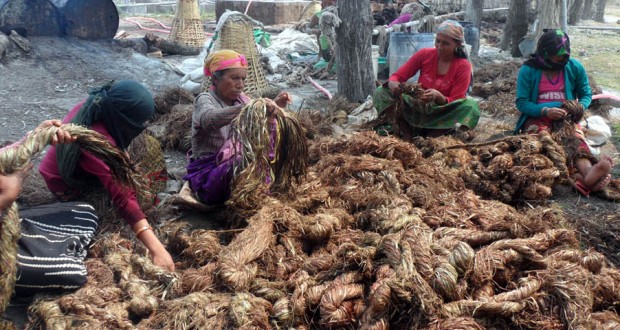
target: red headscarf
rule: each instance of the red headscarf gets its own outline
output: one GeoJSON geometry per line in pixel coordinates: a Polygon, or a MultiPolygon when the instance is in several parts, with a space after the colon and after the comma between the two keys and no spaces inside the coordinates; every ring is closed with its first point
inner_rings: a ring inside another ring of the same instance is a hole
{"type": "Polygon", "coordinates": [[[204,64],[204,76],[211,76],[214,72],[227,69],[234,68],[248,68],[248,63],[245,57],[237,52],[232,50],[221,50],[210,53],[205,59],[204,64]]]}

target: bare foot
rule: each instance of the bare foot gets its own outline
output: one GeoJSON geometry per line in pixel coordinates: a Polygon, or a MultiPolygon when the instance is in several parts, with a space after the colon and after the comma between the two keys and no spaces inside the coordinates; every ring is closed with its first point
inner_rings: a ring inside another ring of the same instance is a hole
{"type": "Polygon", "coordinates": [[[591,188],[592,193],[593,192],[595,192],[603,190],[609,183],[611,180],[611,174],[608,174],[604,176],[591,188]]]}

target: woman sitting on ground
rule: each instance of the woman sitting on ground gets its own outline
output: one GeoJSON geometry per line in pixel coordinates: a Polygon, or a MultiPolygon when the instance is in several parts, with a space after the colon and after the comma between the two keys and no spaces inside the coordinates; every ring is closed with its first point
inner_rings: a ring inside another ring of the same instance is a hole
{"type": "MultiPolygon", "coordinates": [[[[70,144],[56,147],[49,150],[40,165],[39,170],[49,189],[62,201],[74,200],[97,184],[101,184],[107,191],[112,201],[126,222],[130,225],[137,237],[148,249],[155,264],[170,271],[174,270],[174,264],[171,256],[153,232],[138,202],[135,191],[126,188],[114,180],[109,168],[104,162],[87,152],[82,152],[78,145],[70,144]]],[[[120,80],[90,91],[90,96],[84,101],[74,106],[63,120],[63,123],[73,123],[87,127],[106,136],[110,143],[125,151],[133,140],[147,127],[143,124],[154,114],[154,102],[152,94],[140,83],[130,80],[120,80]]]]}
{"type": "MultiPolygon", "coordinates": [[[[416,99],[403,93],[402,98],[405,107],[402,114],[399,127],[403,138],[407,140],[414,136],[432,137],[454,133],[458,131],[473,130],[477,124],[480,116],[478,104],[473,100],[466,97],[472,78],[472,67],[464,47],[464,34],[462,26],[457,22],[449,20],[442,23],[437,29],[435,48],[425,48],[418,51],[388,79],[387,86],[378,87],[375,91],[373,97],[374,104],[380,115],[384,112],[393,110],[403,91],[404,83],[419,72],[418,84],[423,89],[416,99]]],[[[397,133],[392,131],[394,123],[375,128],[380,133],[397,133]]]]}
{"type": "MultiPolygon", "coordinates": [[[[231,181],[233,177],[233,166],[237,156],[230,154],[230,149],[222,148],[229,137],[231,130],[231,123],[250,100],[244,92],[248,64],[244,56],[232,50],[222,50],[211,53],[205,58],[204,73],[212,79],[212,87],[210,91],[201,93],[196,97],[194,110],[192,118],[192,146],[186,175],[183,179],[188,181],[190,188],[201,202],[208,205],[222,204],[229,199],[231,191],[231,181]]],[[[273,100],[267,100],[267,114],[274,119],[281,106],[285,107],[290,101],[289,93],[281,93],[273,100]]],[[[275,132],[276,124],[273,120],[269,131],[275,132]]]]}
{"type": "MultiPolygon", "coordinates": [[[[537,133],[543,131],[551,131],[555,123],[564,120],[567,115],[567,111],[561,107],[563,102],[570,100],[578,100],[578,104],[582,107],[582,114],[589,106],[592,99],[592,94],[586,72],[582,64],[575,59],[570,57],[570,41],[568,35],[559,29],[550,29],[545,31],[538,41],[536,50],[520,69],[517,82],[516,105],[521,114],[515,128],[515,133],[526,132],[537,133]]],[[[578,123],[574,123],[576,130],[575,134],[581,141],[578,150],[584,157],[579,157],[573,163],[573,169],[576,189],[584,195],[588,195],[590,191],[599,191],[605,188],[611,178],[610,171],[613,164],[610,157],[603,155],[600,160],[593,165],[590,150],[580,129],[578,123]]]]}

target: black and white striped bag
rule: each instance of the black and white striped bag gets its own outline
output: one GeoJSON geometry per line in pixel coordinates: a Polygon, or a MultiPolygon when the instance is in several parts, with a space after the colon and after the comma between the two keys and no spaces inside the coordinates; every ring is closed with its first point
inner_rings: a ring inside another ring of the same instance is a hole
{"type": "Polygon", "coordinates": [[[40,206],[19,210],[22,232],[18,244],[16,294],[31,294],[42,291],[77,289],[85,283],[87,273],[84,261],[87,254],[87,249],[97,229],[98,219],[92,206],[88,204],[79,202],[68,202],[40,206]]]}

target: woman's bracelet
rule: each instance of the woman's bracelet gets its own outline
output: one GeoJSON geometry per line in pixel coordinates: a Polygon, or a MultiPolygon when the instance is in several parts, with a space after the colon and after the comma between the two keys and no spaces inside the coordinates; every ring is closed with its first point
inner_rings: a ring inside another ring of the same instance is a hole
{"type": "Polygon", "coordinates": [[[547,115],[549,108],[547,107],[543,107],[542,111],[542,115],[543,117],[547,117],[547,115]]]}
{"type": "Polygon", "coordinates": [[[139,235],[143,232],[147,230],[152,230],[154,229],[150,226],[144,226],[140,227],[135,233],[135,236],[138,237],[139,237],[139,235]]]}

